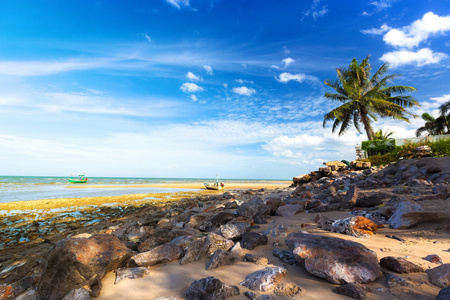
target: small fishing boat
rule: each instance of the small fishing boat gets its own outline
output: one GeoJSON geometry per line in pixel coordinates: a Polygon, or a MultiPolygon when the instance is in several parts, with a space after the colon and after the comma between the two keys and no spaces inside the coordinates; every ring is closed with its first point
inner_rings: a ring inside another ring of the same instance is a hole
{"type": "Polygon", "coordinates": [[[217,181],[213,183],[209,183],[205,182],[204,185],[207,188],[205,189],[216,190],[220,190],[224,189],[225,185],[221,182],[219,183],[218,179],[218,175],[217,174],[216,180],[217,181]]]}
{"type": "Polygon", "coordinates": [[[74,175],[71,175],[71,178],[68,179],[69,183],[87,183],[88,178],[86,177],[85,176],[84,172],[83,174],[78,175],[78,177],[74,177],[74,175]]]}

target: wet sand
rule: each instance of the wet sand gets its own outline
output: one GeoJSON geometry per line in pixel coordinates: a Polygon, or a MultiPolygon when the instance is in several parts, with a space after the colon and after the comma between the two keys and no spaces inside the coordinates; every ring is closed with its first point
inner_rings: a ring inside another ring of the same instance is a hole
{"type": "MultiPolygon", "coordinates": [[[[161,183],[157,184],[145,184],[123,185],[81,185],[69,185],[66,187],[75,189],[80,188],[144,188],[168,188],[191,189],[198,189],[205,190],[203,183],[161,183]]],[[[245,182],[247,183],[225,183],[225,187],[224,191],[230,190],[243,189],[259,189],[263,188],[272,189],[278,188],[287,187],[292,184],[292,181],[269,181],[265,182],[264,181],[260,182],[252,183],[245,182]]]]}

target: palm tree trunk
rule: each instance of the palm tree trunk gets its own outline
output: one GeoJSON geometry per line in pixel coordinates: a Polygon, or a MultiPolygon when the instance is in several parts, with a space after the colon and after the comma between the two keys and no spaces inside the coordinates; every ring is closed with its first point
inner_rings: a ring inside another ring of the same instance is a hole
{"type": "Polygon", "coordinates": [[[360,114],[361,120],[363,123],[367,136],[369,141],[372,141],[374,136],[373,131],[369,123],[367,112],[366,112],[363,107],[361,110],[360,108],[360,114]]]}

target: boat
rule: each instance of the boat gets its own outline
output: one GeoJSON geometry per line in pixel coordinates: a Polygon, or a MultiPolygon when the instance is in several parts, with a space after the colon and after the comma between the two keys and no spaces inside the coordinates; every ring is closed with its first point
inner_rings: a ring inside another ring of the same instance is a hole
{"type": "Polygon", "coordinates": [[[216,180],[217,181],[213,183],[209,183],[205,182],[204,185],[207,188],[205,189],[216,190],[220,190],[224,189],[225,185],[221,182],[219,183],[218,179],[218,175],[217,174],[216,180]]]}
{"type": "Polygon", "coordinates": [[[84,172],[83,174],[78,175],[78,177],[74,177],[74,175],[71,175],[71,178],[68,179],[69,183],[87,183],[88,178],[86,177],[85,176],[84,172]]]}

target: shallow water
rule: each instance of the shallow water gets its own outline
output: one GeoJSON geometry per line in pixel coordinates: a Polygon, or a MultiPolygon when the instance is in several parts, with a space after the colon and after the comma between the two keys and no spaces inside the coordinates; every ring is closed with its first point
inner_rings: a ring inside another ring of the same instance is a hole
{"type": "MultiPolygon", "coordinates": [[[[19,201],[37,200],[63,198],[74,198],[127,195],[131,194],[164,193],[172,193],[186,191],[193,191],[190,189],[149,187],[131,187],[128,185],[163,184],[198,183],[199,189],[203,187],[203,182],[208,181],[214,181],[214,179],[196,178],[130,178],[108,177],[89,177],[88,182],[81,184],[83,188],[70,188],[77,185],[72,185],[68,183],[68,177],[21,176],[0,176],[0,203],[19,201]]],[[[247,183],[270,182],[271,180],[222,179],[221,179],[220,181],[225,183],[247,183]]]]}

